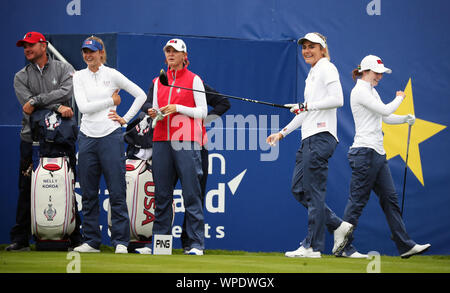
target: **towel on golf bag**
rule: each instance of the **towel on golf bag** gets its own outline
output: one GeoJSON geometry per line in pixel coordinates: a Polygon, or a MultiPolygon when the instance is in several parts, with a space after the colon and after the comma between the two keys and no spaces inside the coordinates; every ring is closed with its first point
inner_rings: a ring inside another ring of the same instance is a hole
{"type": "Polygon", "coordinates": [[[59,113],[46,109],[41,109],[33,112],[30,117],[30,121],[33,141],[39,141],[40,145],[40,157],[59,157],[68,156],[72,158],[75,153],[75,146],[79,131],[77,125],[75,118],[63,118],[59,113]]]}
{"type": "Polygon", "coordinates": [[[144,114],[146,113],[141,112],[138,117],[129,124],[128,125],[124,137],[124,141],[128,144],[126,152],[128,159],[151,159],[151,154],[153,135],[153,130],[151,126],[153,120],[148,116],[144,114]]]}

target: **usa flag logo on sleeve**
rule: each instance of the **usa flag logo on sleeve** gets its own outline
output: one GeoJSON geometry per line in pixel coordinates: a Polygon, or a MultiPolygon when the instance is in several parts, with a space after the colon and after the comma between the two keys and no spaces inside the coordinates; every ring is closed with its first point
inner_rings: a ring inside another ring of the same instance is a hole
{"type": "Polygon", "coordinates": [[[317,124],[317,128],[322,128],[326,127],[326,122],[318,122],[317,124]]]}

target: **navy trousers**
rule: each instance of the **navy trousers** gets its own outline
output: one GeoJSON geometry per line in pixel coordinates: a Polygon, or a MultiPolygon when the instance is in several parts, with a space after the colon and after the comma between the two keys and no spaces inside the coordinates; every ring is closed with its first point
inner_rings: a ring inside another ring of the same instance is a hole
{"type": "Polygon", "coordinates": [[[328,169],[328,161],[334,152],[337,145],[336,139],[329,132],[322,132],[309,137],[303,140],[301,146],[297,152],[296,157],[296,163],[292,180],[292,192],[294,196],[308,211],[308,230],[306,238],[302,242],[302,246],[306,248],[312,247],[314,251],[324,251],[325,243],[325,225],[330,233],[339,227],[342,221],[325,203],[328,169]]]}
{"type": "MultiPolygon", "coordinates": [[[[204,206],[204,201],[206,193],[206,187],[208,174],[209,162],[208,160],[209,152],[206,146],[204,146],[200,151],[201,160],[202,164],[202,170],[203,174],[200,181],[201,189],[201,195],[202,209],[204,206]]],[[[184,217],[182,227],[182,232],[180,236],[180,238],[182,247],[189,251],[190,245],[188,238],[187,240],[186,231],[186,217],[184,217]]],[[[178,182],[175,182],[175,186],[176,184],[178,182]]]]}
{"type": "Polygon", "coordinates": [[[99,217],[100,213],[99,204],[99,188],[101,176],[103,174],[109,193],[109,197],[111,209],[111,219],[112,223],[111,232],[111,242],[114,247],[120,244],[127,246],[129,241],[130,235],[129,220],[126,199],[125,160],[125,154],[122,130],[119,128],[110,134],[104,137],[96,138],[87,136],[81,132],[79,134],[79,152],[78,161],[80,184],[82,195],[83,229],[85,240],[91,247],[98,249],[101,243],[101,232],[99,226],[99,217]]]}
{"type": "Polygon", "coordinates": [[[203,174],[202,169],[202,163],[198,144],[194,142],[181,142],[157,141],[153,143],[153,172],[155,187],[155,201],[156,205],[155,214],[155,220],[153,228],[153,234],[162,234],[171,235],[173,208],[172,204],[173,198],[174,182],[181,181],[183,201],[184,200],[186,228],[186,242],[191,248],[204,249],[204,220],[202,198],[202,190],[200,182],[203,174]],[[172,144],[179,144],[184,146],[174,148],[172,144]]]}
{"type": "MultiPolygon", "coordinates": [[[[372,189],[379,198],[379,202],[385,215],[395,243],[400,254],[404,253],[411,249],[416,243],[409,238],[404,223],[400,214],[400,209],[398,203],[398,198],[388,164],[386,159],[386,155],[380,155],[374,149],[362,147],[360,148],[351,148],[348,153],[348,158],[352,172],[350,187],[350,195],[344,213],[343,219],[356,227],[360,216],[369,199],[372,189]]],[[[351,243],[353,239],[350,239],[345,250],[347,254],[352,254],[355,250],[351,243]]]]}

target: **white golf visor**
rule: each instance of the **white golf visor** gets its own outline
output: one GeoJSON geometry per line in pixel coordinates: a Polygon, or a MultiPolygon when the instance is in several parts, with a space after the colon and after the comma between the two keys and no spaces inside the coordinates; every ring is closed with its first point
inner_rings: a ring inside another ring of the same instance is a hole
{"type": "Polygon", "coordinates": [[[325,48],[327,47],[325,42],[320,36],[315,33],[307,33],[304,37],[299,39],[298,42],[299,45],[303,45],[301,44],[306,40],[307,40],[313,43],[317,43],[321,45],[324,49],[325,48]]]}

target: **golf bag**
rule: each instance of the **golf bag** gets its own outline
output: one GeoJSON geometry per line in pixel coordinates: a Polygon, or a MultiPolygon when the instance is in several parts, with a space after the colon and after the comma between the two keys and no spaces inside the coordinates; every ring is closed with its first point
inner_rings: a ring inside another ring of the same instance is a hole
{"type": "Polygon", "coordinates": [[[75,188],[75,143],[78,133],[78,129],[74,120],[62,118],[59,114],[49,110],[36,110],[30,117],[33,140],[39,141],[38,151],[33,151],[33,168],[31,184],[31,218],[32,234],[36,241],[36,250],[67,250],[71,245],[71,235],[75,230],[73,242],[81,242],[81,235],[79,231],[79,218],[77,212],[74,188],[75,188]]]}
{"type": "MultiPolygon", "coordinates": [[[[127,188],[126,193],[126,199],[128,210],[130,229],[130,240],[128,248],[132,252],[135,248],[139,248],[151,243],[153,226],[155,218],[155,205],[153,176],[151,169],[151,161],[126,159],[126,184],[127,188]]],[[[109,205],[108,214],[108,224],[111,229],[111,216],[110,207],[109,205]]]]}
{"type": "Polygon", "coordinates": [[[31,204],[32,233],[36,238],[37,242],[45,240],[64,241],[68,241],[68,236],[75,230],[75,202],[74,189],[75,183],[74,176],[67,157],[60,157],[54,158],[40,157],[39,164],[32,174],[31,204]]]}

